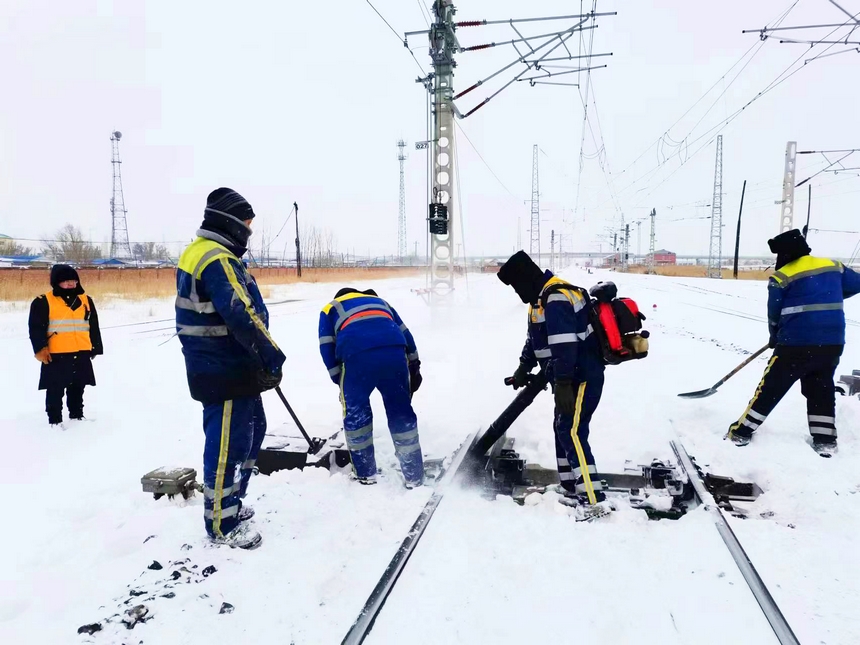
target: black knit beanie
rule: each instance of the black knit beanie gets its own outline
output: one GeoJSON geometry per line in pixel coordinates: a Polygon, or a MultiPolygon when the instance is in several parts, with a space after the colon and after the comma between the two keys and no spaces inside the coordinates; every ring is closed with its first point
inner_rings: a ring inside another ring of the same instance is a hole
{"type": "Polygon", "coordinates": [[[222,187],[211,192],[208,196],[201,231],[206,231],[213,235],[198,234],[225,244],[240,256],[245,253],[252,230],[243,222],[255,217],[252,207],[240,194],[231,189],[222,187]]]}

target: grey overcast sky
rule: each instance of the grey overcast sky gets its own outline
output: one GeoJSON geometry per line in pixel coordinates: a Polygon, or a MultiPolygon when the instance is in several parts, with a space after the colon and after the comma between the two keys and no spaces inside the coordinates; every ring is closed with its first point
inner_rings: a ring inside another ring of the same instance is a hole
{"type": "MultiPolygon", "coordinates": [[[[408,140],[407,181],[408,239],[424,250],[425,154],[414,150],[414,142],[425,138],[425,93],[418,83],[419,66],[365,0],[300,2],[197,0],[4,0],[0,6],[0,56],[4,89],[0,103],[0,234],[37,239],[72,221],[97,242],[110,238],[110,131],[121,130],[125,193],[131,241],[189,241],[200,221],[207,192],[223,184],[244,193],[258,213],[257,229],[277,233],[295,200],[304,220],[335,231],[340,251],[389,255],[396,250],[398,197],[397,138],[408,140]]],[[[518,220],[526,247],[533,144],[539,144],[543,246],[548,251],[550,228],[565,232],[565,248],[596,250],[607,227],[644,218],[652,207],[657,208],[658,245],[683,253],[707,252],[714,169],[715,127],[746,104],[804,52],[804,46],[765,41],[740,31],[765,26],[796,4],[784,24],[840,23],[849,19],[827,0],[726,0],[708,3],[685,0],[599,0],[597,10],[619,13],[599,20],[592,52],[613,52],[606,68],[593,71],[583,171],[578,182],[584,104],[577,88],[515,84],[460,124],[487,164],[461,135],[458,141],[467,254],[508,254],[516,246],[518,220]],[[678,123],[669,129],[712,85],[715,89],[678,123]]],[[[801,151],[860,147],[857,119],[860,91],[860,54],[850,53],[814,60],[747,108],[724,129],[724,254],[732,246],[742,181],[748,180],[742,253],[767,253],[766,239],[776,233],[786,140],[796,140],[801,151]]],[[[813,184],[813,228],[859,231],[860,179],[856,172],[819,174],[813,184]]],[[[580,2],[556,0],[461,0],[457,19],[499,19],[579,13],[580,2]]],[[[455,89],[460,90],[516,57],[511,47],[459,54],[455,89]]],[[[398,33],[425,28],[425,0],[371,0],[398,33]]],[[[850,256],[860,233],[811,233],[812,248],[820,254],[850,256]]],[[[461,45],[514,38],[509,26],[460,29],[461,45]]],[[[822,156],[800,157],[798,179],[825,168],[822,156]]],[[[458,102],[464,112],[498,86],[489,83],[458,102]]],[[[425,38],[409,39],[421,67],[430,67],[425,38]]],[[[528,34],[545,33],[570,23],[528,25],[528,34]]],[[[798,190],[798,221],[806,218],[806,189],[798,190]]],[[[852,13],[860,12],[860,0],[839,2],[852,13]]],[[[860,168],[860,153],[845,160],[846,168],[860,168]]],[[[647,250],[647,224],[642,225],[642,250],[647,250]]],[[[630,249],[638,247],[635,225],[630,249]]],[[[292,239],[284,232],[276,246],[292,239]]]]}

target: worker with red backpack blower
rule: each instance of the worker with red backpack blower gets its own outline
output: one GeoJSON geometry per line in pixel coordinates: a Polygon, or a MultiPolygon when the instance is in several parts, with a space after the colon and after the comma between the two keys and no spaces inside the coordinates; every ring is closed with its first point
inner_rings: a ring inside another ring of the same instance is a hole
{"type": "Polygon", "coordinates": [[[524,251],[518,251],[499,269],[498,278],[514,289],[524,303],[529,304],[528,334],[518,368],[509,380],[516,390],[528,384],[531,370],[539,365],[552,385],[555,399],[554,429],[558,472],[565,498],[583,507],[587,516],[598,516],[606,513],[609,509],[588,439],[591,419],[601,399],[604,381],[604,366],[646,356],[648,332],[640,331],[643,317],[633,300],[616,298],[618,290],[613,283],[601,283],[592,289],[593,302],[585,290],[565,282],[549,271],[542,271],[524,251]]]}
{"type": "Polygon", "coordinates": [[[604,380],[604,366],[599,345],[589,320],[588,294],[556,277],[549,271],[542,271],[524,251],[518,251],[501,267],[498,276],[503,283],[512,287],[529,308],[528,333],[519,364],[512,378],[514,389],[527,385],[531,370],[539,364],[552,386],[555,399],[554,429],[557,461],[560,480],[565,496],[599,514],[607,512],[606,508],[597,507],[606,499],[588,439],[590,420],[600,401],[604,380]]]}

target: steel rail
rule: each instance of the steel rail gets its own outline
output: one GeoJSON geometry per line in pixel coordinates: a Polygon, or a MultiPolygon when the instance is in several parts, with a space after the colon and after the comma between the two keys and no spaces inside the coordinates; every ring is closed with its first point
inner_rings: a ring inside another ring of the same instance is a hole
{"type": "Polygon", "coordinates": [[[341,645],[361,645],[371,630],[377,617],[440,503],[448,484],[457,478],[458,471],[462,465],[477,437],[477,432],[469,436],[457,451],[451,464],[443,476],[444,480],[434,492],[421,511],[365,603],[357,618],[342,641],[341,645]]]}
{"type": "Polygon", "coordinates": [[[716,528],[774,632],[781,645],[800,645],[800,643],[740,542],[731,528],[722,511],[705,487],[698,474],[697,470],[683,445],[679,440],[669,442],[681,468],[685,471],[699,501],[713,514],[716,528]]]}

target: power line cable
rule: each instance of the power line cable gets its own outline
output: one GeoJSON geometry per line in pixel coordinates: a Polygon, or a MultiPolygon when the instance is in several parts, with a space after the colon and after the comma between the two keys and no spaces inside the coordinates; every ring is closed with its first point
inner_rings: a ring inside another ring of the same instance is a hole
{"type": "MultiPolygon", "coordinates": [[[[803,53],[797,58],[764,89],[758,93],[743,106],[728,117],[695,139],[690,145],[693,145],[702,139],[711,137],[689,157],[687,162],[699,153],[713,141],[713,137],[723,130],[742,114],[745,109],[789,79],[801,70],[806,68],[806,63],[784,76],[795,64],[807,54],[803,53]]],[[[676,174],[680,169],[686,165],[686,161],[676,168],[662,181],[645,195],[637,204],[640,204],[676,174]]],[[[847,21],[829,33],[822,40],[828,37],[849,23],[847,21]]],[[[808,62],[814,61],[835,45],[831,44],[819,55],[809,60],[808,62]]]]}
{"type": "MultiPolygon", "coordinates": [[[[659,146],[666,138],[671,130],[679,123],[697,106],[740,64],[754,51],[750,61],[760,50],[763,43],[759,42],[752,45],[726,72],[679,117],[665,131],[624,169],[615,177],[620,177],[625,174],[643,157],[655,146],[659,146]]],[[[797,5],[800,0],[795,0],[787,9],[769,24],[780,25],[784,21],[797,5]]],[[[621,193],[627,190],[633,183],[620,190],[621,193]]],[[[681,142],[686,141],[687,137],[684,137],[681,142]]],[[[744,68],[750,63],[748,61],[744,68]]],[[[735,79],[740,75],[740,71],[735,79]]]]}
{"type": "Polygon", "coordinates": [[[424,4],[422,0],[416,0],[419,6],[419,8],[422,16],[429,29],[430,25],[430,21],[428,18],[430,15],[429,11],[424,4]]]}
{"type": "MultiPolygon", "coordinates": [[[[637,205],[641,203],[668,181],[695,156],[710,144],[715,136],[727,127],[749,107],[758,100],[785,82],[801,70],[805,68],[807,63],[816,60],[835,45],[831,43],[825,50],[818,55],[808,60],[802,65],[789,72],[807,53],[802,54],[791,63],[773,80],[739,109],[688,143],[689,148],[704,139],[709,139],[685,159],[665,178],[638,201],[637,205]]],[[[668,159],[624,188],[622,192],[627,190],[644,179],[649,179],[669,161],[668,159]]],[[[824,40],[850,22],[846,21],[821,39],[824,40]]],[[[606,204],[609,200],[604,200],[597,208],[606,204]]]]}
{"type": "Polygon", "coordinates": [[[415,56],[413,51],[406,46],[406,44],[399,34],[369,0],[365,0],[366,2],[386,25],[395,36],[400,44],[404,45],[418,66],[422,73],[422,75],[427,75],[423,67],[415,56]]]}
{"type": "Polygon", "coordinates": [[[469,144],[496,180],[514,199],[520,199],[505,185],[483,157],[478,149],[468,136],[464,129],[456,119],[454,123],[456,126],[464,136],[469,144]]]}

